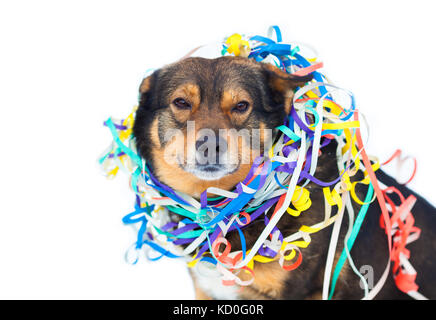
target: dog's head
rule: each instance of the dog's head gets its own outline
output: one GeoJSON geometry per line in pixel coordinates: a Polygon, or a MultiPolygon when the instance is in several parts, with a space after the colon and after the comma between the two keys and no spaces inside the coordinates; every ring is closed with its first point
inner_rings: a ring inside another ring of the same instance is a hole
{"type": "Polygon", "coordinates": [[[159,180],[176,190],[198,197],[208,187],[213,186],[228,190],[232,188],[247,175],[255,157],[262,154],[270,145],[274,128],[282,124],[290,109],[295,88],[311,80],[311,76],[298,77],[286,73],[271,65],[240,57],[222,57],[217,59],[189,58],[164,67],[143,80],[140,89],[140,104],[136,114],[134,129],[137,147],[141,156],[146,160],[159,180]]]}

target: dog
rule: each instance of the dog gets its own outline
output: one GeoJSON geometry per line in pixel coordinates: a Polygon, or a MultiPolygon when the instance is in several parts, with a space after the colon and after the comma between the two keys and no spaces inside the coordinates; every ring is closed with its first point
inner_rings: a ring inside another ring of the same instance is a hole
{"type": "MultiPolygon", "coordinates": [[[[290,113],[294,91],[312,79],[312,75],[298,76],[289,74],[270,64],[258,62],[248,58],[226,56],[214,59],[187,58],[159,69],[143,80],[140,86],[140,101],[133,130],[138,152],[145,160],[158,180],[176,190],[197,198],[210,186],[230,191],[247,176],[256,155],[265,151],[265,143],[290,113]],[[256,147],[242,141],[236,148],[229,148],[231,136],[221,134],[221,129],[241,131],[245,129],[251,139],[256,135],[260,142],[256,147]],[[199,134],[203,129],[215,134],[216,140],[213,149],[203,147],[208,141],[199,134]],[[170,139],[165,135],[170,130],[178,130],[184,139],[170,139]],[[188,138],[189,122],[195,123],[195,138],[188,138]],[[175,161],[165,161],[170,148],[181,152],[169,152],[175,161]],[[203,162],[197,157],[200,152],[203,156],[203,162]],[[190,140],[191,147],[183,141],[190,140]]],[[[303,250],[304,258],[299,268],[290,272],[283,270],[277,262],[263,263],[254,262],[255,279],[251,285],[235,291],[191,271],[197,299],[321,299],[324,271],[332,227],[328,227],[312,235],[311,245],[303,250]]],[[[398,183],[379,169],[376,177],[386,185],[397,187],[405,196],[414,195],[418,199],[412,211],[415,218],[415,225],[422,229],[421,238],[408,246],[411,251],[410,261],[418,272],[417,281],[420,293],[431,299],[436,299],[435,260],[433,256],[436,251],[436,209],[423,198],[398,183]]],[[[372,266],[374,279],[379,279],[384,271],[389,253],[385,233],[379,223],[381,210],[377,201],[372,201],[351,253],[356,266],[372,266]]],[[[311,182],[308,187],[313,205],[297,219],[285,214],[280,220],[278,226],[286,235],[296,232],[301,224],[311,225],[324,219],[324,195],[321,187],[311,182]]],[[[350,267],[346,262],[337,283],[334,299],[361,299],[364,293],[350,267]]],[[[336,157],[337,145],[334,141],[322,148],[315,176],[322,181],[331,181],[338,176],[336,157]]],[[[409,299],[410,297],[397,289],[391,274],[376,299],[409,299]]],[[[264,228],[261,220],[252,223],[244,229],[248,249],[252,246],[264,228]]],[[[241,250],[239,237],[236,231],[226,235],[234,250],[241,250]]],[[[340,233],[337,252],[341,252],[346,228],[340,233]]],[[[357,195],[363,200],[368,187],[357,188],[357,195]]]]}

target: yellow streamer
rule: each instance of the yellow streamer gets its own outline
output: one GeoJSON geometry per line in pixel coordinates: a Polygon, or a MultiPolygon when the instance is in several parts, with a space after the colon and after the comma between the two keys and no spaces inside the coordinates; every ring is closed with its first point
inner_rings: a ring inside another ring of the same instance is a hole
{"type": "Polygon", "coordinates": [[[236,56],[240,56],[247,57],[250,51],[250,49],[248,41],[242,40],[242,36],[239,34],[233,34],[233,35],[228,38],[227,37],[226,44],[230,45],[227,49],[227,52],[232,53],[236,56]]]}

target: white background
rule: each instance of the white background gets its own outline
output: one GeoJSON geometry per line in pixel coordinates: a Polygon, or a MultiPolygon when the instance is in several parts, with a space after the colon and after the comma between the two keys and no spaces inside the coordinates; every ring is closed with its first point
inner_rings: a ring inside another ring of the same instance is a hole
{"type": "Polygon", "coordinates": [[[343,1],[145,1],[2,1],[0,5],[0,121],[1,143],[0,172],[0,298],[80,298],[189,299],[194,297],[191,281],[183,263],[166,260],[154,263],[142,262],[133,267],[123,261],[124,250],[135,240],[131,228],[122,225],[121,218],[132,209],[133,199],[124,176],[108,182],[100,172],[95,160],[110,141],[109,132],[101,124],[109,116],[124,117],[136,102],[138,85],[145,70],[175,61],[195,46],[219,40],[234,33],[265,34],[269,24],[279,24],[285,38],[309,43],[317,48],[325,65],[325,71],[335,83],[354,92],[360,109],[366,114],[371,130],[368,151],[384,160],[398,148],[418,158],[419,166],[413,189],[435,202],[434,173],[435,104],[434,97],[436,19],[434,1],[343,1]]]}

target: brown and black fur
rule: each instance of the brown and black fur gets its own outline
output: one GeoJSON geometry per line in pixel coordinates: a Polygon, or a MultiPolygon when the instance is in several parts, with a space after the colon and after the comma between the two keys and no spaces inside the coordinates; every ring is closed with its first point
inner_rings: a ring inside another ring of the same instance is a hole
{"type": "MultiPolygon", "coordinates": [[[[216,130],[221,128],[250,129],[268,128],[272,129],[282,124],[290,109],[294,90],[310,80],[312,76],[298,77],[291,76],[269,65],[255,62],[245,58],[223,57],[218,59],[189,58],[158,70],[142,82],[140,89],[141,97],[134,128],[138,150],[159,180],[173,188],[198,198],[201,192],[212,186],[230,190],[247,175],[251,165],[241,165],[236,172],[215,181],[203,181],[179,167],[166,164],[162,161],[165,130],[175,128],[186,131],[186,121],[195,120],[198,129],[207,127],[216,130]],[[232,108],[240,99],[250,101],[249,115],[236,114],[232,108]],[[179,110],[171,104],[180,94],[193,105],[189,110],[179,110]]],[[[312,242],[307,249],[302,249],[303,262],[299,268],[290,272],[282,270],[277,262],[254,265],[255,283],[241,290],[240,299],[320,299],[325,265],[331,231],[330,227],[312,235],[312,242]]],[[[417,281],[421,293],[431,299],[436,299],[435,255],[436,251],[436,209],[420,197],[379,171],[378,178],[387,185],[395,185],[406,197],[412,193],[419,199],[412,210],[416,220],[415,225],[422,229],[421,238],[408,246],[412,253],[410,260],[418,273],[417,281]]],[[[356,266],[370,265],[375,269],[374,282],[378,280],[386,265],[388,253],[386,235],[379,225],[380,210],[376,201],[371,205],[351,253],[356,266]]],[[[324,219],[324,197],[321,187],[310,182],[309,187],[313,205],[298,218],[285,214],[277,225],[285,236],[297,231],[302,224],[311,225],[324,219]]],[[[359,299],[364,295],[357,278],[346,263],[338,282],[334,298],[343,299],[359,299]]],[[[322,150],[315,177],[324,181],[330,181],[338,176],[336,161],[336,145],[334,141],[322,150]]],[[[409,297],[397,289],[391,275],[377,298],[382,299],[400,299],[409,297]]],[[[248,249],[254,243],[265,226],[261,217],[244,229],[248,249]]],[[[227,235],[233,250],[238,250],[239,238],[238,233],[227,235]]],[[[344,234],[340,235],[337,252],[342,252],[344,234]]],[[[209,298],[197,288],[197,298],[209,298]]],[[[357,190],[363,200],[366,189],[357,190]]],[[[343,217],[346,226],[347,217],[343,217]]]]}

